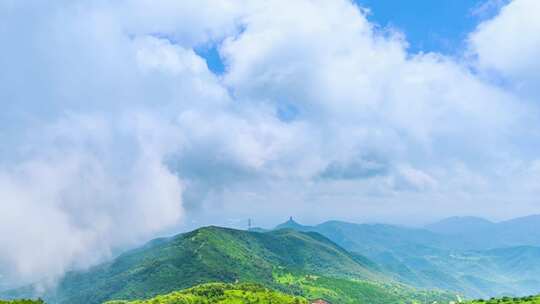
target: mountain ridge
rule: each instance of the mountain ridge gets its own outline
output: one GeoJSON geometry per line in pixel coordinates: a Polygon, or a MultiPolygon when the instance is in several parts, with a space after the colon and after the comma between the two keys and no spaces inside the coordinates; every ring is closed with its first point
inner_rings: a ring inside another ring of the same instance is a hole
{"type": "MultiPolygon", "coordinates": [[[[540,281],[536,278],[540,277],[540,257],[537,257],[535,234],[531,233],[525,236],[513,237],[514,233],[498,229],[488,230],[495,227],[523,226],[530,231],[539,217],[533,216],[498,223],[494,223],[480,218],[468,217],[456,217],[444,220],[444,224],[461,225],[464,221],[474,223],[458,234],[448,233],[439,233],[423,228],[414,228],[383,224],[358,224],[339,221],[327,221],[312,227],[294,223],[304,231],[315,231],[324,235],[349,251],[357,252],[379,265],[383,272],[397,280],[421,288],[440,288],[464,293],[472,297],[489,297],[504,294],[523,295],[540,292],[540,281]],[[486,230],[489,235],[475,235],[486,230]],[[513,242],[503,241],[509,237],[513,242]],[[502,242],[496,240],[503,235],[502,242]]],[[[460,230],[450,226],[453,232],[460,230]]],[[[285,223],[276,227],[288,226],[285,223]]]]}
{"type": "MultiPolygon", "coordinates": [[[[324,236],[315,232],[299,232],[292,229],[283,229],[265,233],[253,232],[213,226],[209,226],[168,238],[154,240],[139,248],[125,252],[112,261],[92,267],[87,271],[69,272],[59,284],[57,290],[44,296],[48,303],[63,304],[95,304],[114,299],[130,300],[143,299],[210,282],[253,282],[293,294],[300,294],[309,292],[313,295],[326,295],[337,300],[351,299],[348,295],[353,289],[359,292],[358,296],[376,294],[381,298],[399,298],[405,295],[416,295],[414,289],[398,283],[379,271],[376,264],[358,254],[352,254],[324,236]],[[392,290],[398,290],[397,294],[389,293],[383,284],[392,284],[392,290]],[[350,286],[339,291],[340,286],[350,286]]],[[[28,295],[14,292],[9,297],[20,297],[28,295]]]]}

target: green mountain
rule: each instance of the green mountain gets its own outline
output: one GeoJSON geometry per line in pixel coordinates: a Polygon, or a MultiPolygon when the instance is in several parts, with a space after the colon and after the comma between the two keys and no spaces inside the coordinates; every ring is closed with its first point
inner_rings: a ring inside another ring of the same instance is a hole
{"type": "Polygon", "coordinates": [[[227,304],[256,303],[291,304],[308,304],[307,300],[301,297],[296,297],[268,289],[260,285],[254,284],[237,284],[211,283],[198,286],[184,290],[162,295],[146,300],[124,301],[120,300],[107,302],[106,304],[182,304],[205,303],[227,304]]]}
{"type": "MultiPolygon", "coordinates": [[[[471,297],[488,297],[507,294],[522,295],[532,294],[540,292],[540,258],[538,247],[521,246],[490,249],[495,242],[490,241],[476,242],[474,237],[461,235],[465,226],[471,235],[477,234],[481,237],[483,229],[492,229],[496,226],[511,230],[516,229],[527,230],[534,226],[535,217],[496,224],[478,218],[452,218],[436,225],[429,226],[431,230],[378,224],[357,224],[335,221],[330,221],[314,226],[305,226],[290,220],[276,228],[287,227],[300,230],[317,232],[327,237],[351,252],[355,252],[378,264],[383,272],[401,282],[420,288],[436,288],[455,291],[471,297]]],[[[500,232],[492,231],[488,239],[495,239],[501,235],[515,235],[510,231],[500,232]]],[[[519,242],[528,243],[526,237],[521,237],[519,242]]]]}
{"type": "MultiPolygon", "coordinates": [[[[254,282],[286,293],[311,297],[323,297],[338,303],[360,303],[359,299],[376,303],[407,303],[412,300],[426,297],[434,300],[453,299],[452,294],[440,292],[419,292],[410,287],[396,283],[381,273],[377,265],[358,254],[352,254],[320,234],[313,232],[302,232],[286,229],[264,233],[252,232],[216,227],[207,227],[171,238],[155,240],[140,248],[123,254],[112,261],[92,268],[86,271],[68,273],[58,286],[56,292],[44,295],[48,303],[93,304],[115,299],[129,300],[144,299],[209,282],[254,282]]],[[[11,297],[26,296],[24,292],[10,292],[11,297]]]]}
{"type": "MultiPolygon", "coordinates": [[[[472,217],[455,217],[421,228],[415,228],[378,224],[359,224],[331,221],[314,226],[302,225],[291,219],[272,230],[254,229],[249,232],[215,227],[208,227],[170,238],[155,240],[140,248],[126,253],[114,260],[82,272],[70,272],[60,283],[56,292],[44,295],[53,303],[98,303],[111,299],[133,299],[146,298],[210,282],[255,282],[280,291],[308,297],[324,297],[346,303],[358,301],[370,301],[374,298],[397,302],[413,299],[420,294],[406,285],[424,289],[450,290],[472,298],[511,295],[521,296],[540,292],[540,229],[540,216],[532,216],[498,223],[472,217]]],[[[32,287],[0,294],[11,298],[32,296],[32,287]]],[[[434,299],[446,295],[432,294],[434,299]]]]}
{"type": "Polygon", "coordinates": [[[315,226],[308,226],[302,225],[290,219],[290,220],[280,225],[276,226],[275,230],[286,228],[294,229],[300,231],[310,231],[317,232],[329,238],[347,249],[358,252],[366,252],[372,254],[387,252],[389,248],[394,248],[395,251],[405,251],[409,253],[414,254],[411,250],[417,250],[423,253],[427,247],[441,249],[466,248],[467,244],[457,237],[441,235],[421,228],[413,228],[383,224],[359,224],[336,221],[328,221],[315,226]]]}

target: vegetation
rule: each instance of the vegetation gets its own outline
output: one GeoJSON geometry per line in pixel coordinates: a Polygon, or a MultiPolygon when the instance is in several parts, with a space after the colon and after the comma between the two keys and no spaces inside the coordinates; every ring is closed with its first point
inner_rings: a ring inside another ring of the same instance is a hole
{"type": "Polygon", "coordinates": [[[16,300],[0,300],[0,304],[45,304],[43,300],[39,299],[37,300],[23,299],[20,299],[16,300]]]}
{"type": "Polygon", "coordinates": [[[307,304],[307,300],[303,298],[289,295],[279,292],[270,290],[258,284],[236,284],[210,283],[208,284],[200,285],[189,289],[158,296],[147,300],[125,301],[110,301],[105,304],[204,304],[208,303],[225,304],[257,303],[288,304],[307,304]]]}
{"type": "Polygon", "coordinates": [[[69,273],[60,283],[56,293],[47,295],[46,300],[56,303],[83,304],[101,303],[113,299],[143,299],[210,282],[256,282],[272,288],[279,288],[280,284],[274,281],[274,269],[281,267],[290,271],[353,279],[386,280],[383,276],[357,256],[352,255],[326,238],[316,233],[304,233],[291,230],[284,230],[265,233],[250,232],[216,227],[206,227],[168,239],[156,240],[139,249],[123,254],[113,261],[93,268],[87,271],[69,273]]]}
{"type": "Polygon", "coordinates": [[[408,303],[433,302],[446,303],[457,300],[454,295],[446,292],[432,291],[420,292],[405,286],[393,283],[382,283],[370,281],[354,280],[312,275],[296,275],[289,273],[279,272],[275,274],[276,281],[288,287],[288,292],[294,293],[298,293],[310,299],[319,298],[323,298],[328,300],[333,303],[366,303],[375,304],[398,303],[408,303]]]}
{"type": "Polygon", "coordinates": [[[498,298],[492,298],[488,300],[481,299],[468,302],[467,304],[540,304],[540,296],[515,297],[511,297],[505,296],[506,297],[498,298]]]}
{"type": "MultiPolygon", "coordinates": [[[[233,283],[257,283],[280,292],[308,298],[326,298],[336,303],[409,303],[420,297],[428,297],[434,300],[444,300],[453,298],[451,294],[441,292],[425,295],[412,288],[395,282],[380,271],[377,265],[361,255],[350,253],[316,232],[301,232],[290,229],[261,233],[214,227],[207,227],[171,238],[155,240],[143,247],[120,256],[113,261],[82,272],[70,272],[60,283],[55,293],[46,295],[45,300],[57,304],[99,304],[112,300],[143,300],[202,284],[214,282],[233,283]]],[[[11,298],[26,296],[15,292],[10,294],[11,298]]]]}
{"type": "MultiPolygon", "coordinates": [[[[454,294],[441,291],[420,291],[407,284],[431,289],[460,291],[468,296],[486,297],[495,294],[532,294],[538,292],[540,268],[537,262],[540,258],[540,248],[525,246],[473,251],[464,251],[448,237],[442,239],[431,231],[384,225],[360,225],[337,222],[329,222],[313,227],[300,225],[291,220],[272,231],[245,231],[216,227],[206,227],[170,238],[157,239],[138,249],[123,254],[112,261],[81,272],[70,272],[60,281],[56,292],[44,295],[46,302],[58,304],[98,304],[115,299],[137,303],[154,303],[144,299],[166,299],[170,292],[180,299],[193,299],[186,288],[214,282],[223,282],[216,285],[203,285],[196,288],[226,288],[224,295],[234,296],[238,288],[258,284],[252,288],[269,288],[280,294],[286,294],[306,299],[323,298],[335,303],[420,303],[431,302],[446,303],[457,300],[454,294]]],[[[537,297],[505,298],[470,301],[475,304],[540,303],[537,297]]],[[[1,293],[0,298],[32,298],[32,285],[19,289],[1,293]]],[[[0,304],[39,303],[44,301],[18,300],[0,304]]],[[[257,294],[236,302],[262,300],[257,294]]],[[[197,301],[204,303],[202,296],[197,301]]]]}
{"type": "Polygon", "coordinates": [[[403,283],[423,289],[441,289],[454,291],[472,298],[497,296],[506,294],[521,295],[535,294],[540,292],[540,249],[540,233],[536,233],[539,217],[530,217],[499,224],[494,224],[482,219],[466,218],[447,220],[441,223],[429,226],[425,229],[378,224],[357,224],[335,221],[330,221],[314,226],[303,226],[291,220],[275,228],[287,228],[303,231],[311,231],[320,233],[352,253],[356,252],[376,263],[381,271],[403,283]]]}

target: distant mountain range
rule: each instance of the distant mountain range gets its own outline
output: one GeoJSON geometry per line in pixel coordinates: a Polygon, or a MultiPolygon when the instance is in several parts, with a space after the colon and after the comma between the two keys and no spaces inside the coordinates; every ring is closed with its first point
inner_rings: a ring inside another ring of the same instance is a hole
{"type": "Polygon", "coordinates": [[[443,220],[425,227],[428,230],[441,234],[457,237],[467,242],[469,249],[476,249],[480,250],[516,246],[540,246],[540,215],[533,215],[496,223],[484,219],[475,217],[454,217],[443,220]]]}
{"type": "Polygon", "coordinates": [[[357,224],[335,221],[330,221],[314,226],[303,226],[291,219],[275,228],[280,229],[289,228],[301,231],[313,231],[324,235],[349,251],[358,253],[377,263],[386,274],[405,283],[422,288],[438,288],[461,292],[471,297],[488,297],[507,294],[518,295],[526,295],[540,292],[540,216],[531,216],[498,223],[494,223],[484,219],[472,217],[454,217],[420,228],[411,228],[391,225],[375,224],[357,224]]]}

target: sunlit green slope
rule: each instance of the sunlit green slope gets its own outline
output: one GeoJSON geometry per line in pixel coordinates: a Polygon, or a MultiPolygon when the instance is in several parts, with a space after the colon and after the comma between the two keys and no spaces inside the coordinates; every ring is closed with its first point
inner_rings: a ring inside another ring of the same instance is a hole
{"type": "Polygon", "coordinates": [[[110,301],[105,304],[193,304],[198,303],[202,304],[206,303],[225,304],[259,303],[286,304],[308,304],[307,300],[301,297],[297,297],[271,290],[257,284],[235,284],[211,283],[194,287],[189,289],[158,296],[147,300],[123,301],[110,301]]]}

